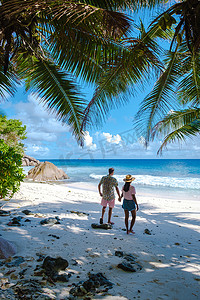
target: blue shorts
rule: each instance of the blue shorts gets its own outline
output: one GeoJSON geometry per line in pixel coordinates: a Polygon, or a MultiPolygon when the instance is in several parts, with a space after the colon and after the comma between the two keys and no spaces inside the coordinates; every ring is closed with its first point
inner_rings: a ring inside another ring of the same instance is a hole
{"type": "Polygon", "coordinates": [[[125,210],[131,211],[136,209],[136,205],[134,201],[135,200],[128,200],[124,199],[123,201],[122,208],[125,210]]]}

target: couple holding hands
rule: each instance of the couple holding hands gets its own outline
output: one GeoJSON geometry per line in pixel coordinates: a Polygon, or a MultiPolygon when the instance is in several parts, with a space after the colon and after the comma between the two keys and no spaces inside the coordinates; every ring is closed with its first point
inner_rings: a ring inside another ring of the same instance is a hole
{"type": "Polygon", "coordinates": [[[103,224],[103,219],[107,205],[109,206],[108,219],[108,223],[111,224],[115,224],[111,221],[112,209],[114,208],[115,202],[114,188],[115,188],[118,195],[118,200],[120,203],[123,196],[123,201],[122,208],[124,209],[125,217],[125,222],[126,230],[127,234],[131,233],[134,234],[133,227],[135,223],[136,217],[136,211],[139,209],[137,201],[135,196],[136,192],[134,186],[131,185],[131,182],[136,179],[130,175],[125,175],[127,176],[123,179],[125,182],[124,186],[122,187],[122,191],[121,195],[118,187],[118,183],[116,179],[112,177],[114,174],[114,170],[113,168],[109,168],[109,173],[107,176],[103,176],[100,181],[98,185],[98,187],[99,193],[102,198],[101,202],[102,208],[102,215],[100,219],[100,224],[103,224]],[[132,218],[130,225],[130,228],[128,223],[129,219],[129,211],[131,212],[132,218]],[[101,186],[103,187],[102,192],[101,191],[101,186]]]}

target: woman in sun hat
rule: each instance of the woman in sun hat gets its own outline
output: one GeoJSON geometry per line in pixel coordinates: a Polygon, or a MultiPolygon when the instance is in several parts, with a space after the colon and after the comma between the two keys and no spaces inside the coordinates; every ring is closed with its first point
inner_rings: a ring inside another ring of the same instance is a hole
{"type": "Polygon", "coordinates": [[[132,229],[135,223],[136,217],[136,210],[138,210],[139,209],[137,201],[135,195],[136,194],[135,187],[131,185],[131,182],[135,180],[135,179],[132,175],[128,174],[123,180],[125,181],[125,185],[122,187],[122,191],[121,198],[124,197],[123,202],[122,208],[124,209],[125,215],[125,223],[127,234],[132,233],[134,233],[132,229]],[[130,231],[129,228],[128,224],[129,216],[129,211],[131,211],[132,217],[131,223],[130,226],[130,231]]]}

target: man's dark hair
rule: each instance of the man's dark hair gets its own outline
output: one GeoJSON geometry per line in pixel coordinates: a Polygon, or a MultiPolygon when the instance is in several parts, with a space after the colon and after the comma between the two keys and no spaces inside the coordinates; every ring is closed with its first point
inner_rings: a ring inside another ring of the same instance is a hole
{"type": "Polygon", "coordinates": [[[114,168],[109,168],[108,172],[109,170],[109,175],[113,173],[114,172],[114,168]]]}

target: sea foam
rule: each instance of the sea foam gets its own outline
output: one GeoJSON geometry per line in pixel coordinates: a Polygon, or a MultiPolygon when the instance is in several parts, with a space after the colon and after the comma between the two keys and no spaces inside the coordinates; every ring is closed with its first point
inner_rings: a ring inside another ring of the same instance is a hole
{"type": "MultiPolygon", "coordinates": [[[[134,182],[134,184],[138,185],[147,186],[151,186],[170,187],[174,188],[193,189],[200,189],[200,178],[185,177],[185,178],[166,177],[147,175],[135,175],[134,177],[136,178],[134,182]]],[[[90,178],[97,179],[95,180],[100,180],[103,175],[90,174],[90,178]]],[[[123,182],[124,176],[125,175],[117,175],[113,176],[118,180],[119,183],[123,182]]]]}

